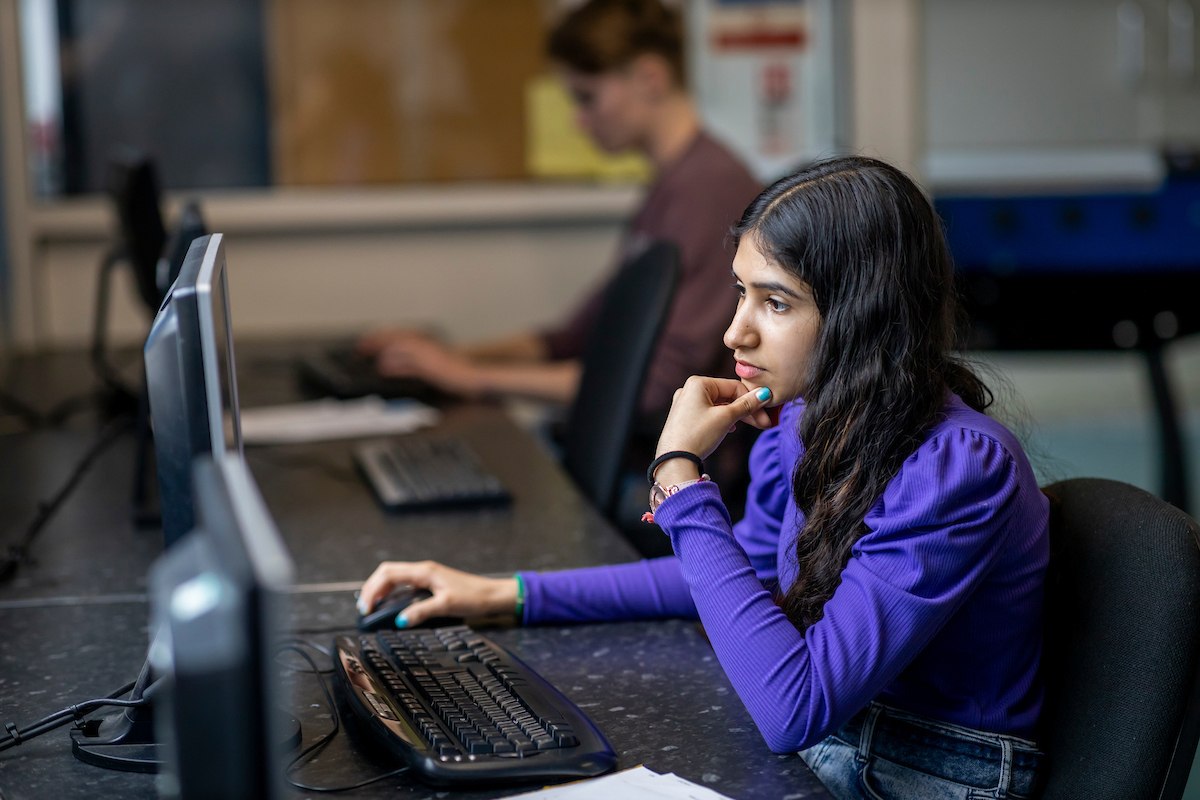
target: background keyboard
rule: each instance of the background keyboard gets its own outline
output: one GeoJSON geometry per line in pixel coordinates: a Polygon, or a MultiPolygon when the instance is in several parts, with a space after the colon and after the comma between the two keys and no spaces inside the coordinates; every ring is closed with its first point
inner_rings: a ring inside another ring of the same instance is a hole
{"type": "Polygon", "coordinates": [[[407,631],[389,631],[336,639],[334,657],[336,685],[358,717],[388,751],[404,759],[423,781],[435,784],[547,782],[597,776],[616,767],[616,753],[592,721],[569,699],[509,651],[465,626],[407,631]]]}
{"type": "Polygon", "coordinates": [[[457,438],[421,435],[400,438],[373,440],[354,449],[354,461],[382,504],[392,510],[472,506],[509,503],[512,495],[501,481],[484,467],[467,444],[457,438]]]}
{"type": "Polygon", "coordinates": [[[350,346],[300,358],[297,363],[297,373],[301,388],[308,394],[346,399],[375,395],[388,399],[411,398],[434,405],[445,404],[449,399],[448,395],[420,378],[412,377],[384,377],[376,371],[373,360],[357,355],[350,346]]]}

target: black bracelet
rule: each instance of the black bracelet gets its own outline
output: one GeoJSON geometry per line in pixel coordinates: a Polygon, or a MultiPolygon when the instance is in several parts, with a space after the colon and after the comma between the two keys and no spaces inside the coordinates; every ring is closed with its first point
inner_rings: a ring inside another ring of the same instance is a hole
{"type": "Polygon", "coordinates": [[[704,470],[702,458],[693,453],[685,451],[668,451],[655,458],[651,463],[647,471],[647,479],[649,484],[653,485],[655,481],[654,475],[658,467],[663,463],[669,460],[677,458],[684,458],[693,462],[702,474],[704,470]]]}

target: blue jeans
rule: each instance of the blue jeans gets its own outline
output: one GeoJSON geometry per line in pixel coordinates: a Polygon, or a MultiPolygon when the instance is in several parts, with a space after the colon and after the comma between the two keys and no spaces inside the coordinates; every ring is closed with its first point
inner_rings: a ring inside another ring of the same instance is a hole
{"type": "Polygon", "coordinates": [[[1034,743],[1018,738],[935,721],[873,702],[824,741],[798,753],[836,799],[877,798],[881,800],[980,800],[984,798],[1030,798],[1037,794],[1039,768],[1045,758],[1034,743]]]}

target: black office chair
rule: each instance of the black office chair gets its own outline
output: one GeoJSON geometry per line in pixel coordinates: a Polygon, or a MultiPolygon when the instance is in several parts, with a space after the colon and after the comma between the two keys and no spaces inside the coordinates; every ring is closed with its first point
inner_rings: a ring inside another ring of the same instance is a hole
{"type": "Polygon", "coordinates": [[[568,410],[562,444],[562,460],[565,468],[592,504],[611,517],[626,449],[631,433],[647,366],[674,295],[679,269],[679,248],[669,242],[655,242],[619,270],[608,288],[593,331],[582,355],[582,371],[578,394],[568,410]]]}
{"type": "Polygon", "coordinates": [[[1049,756],[1043,797],[1047,800],[1112,798],[1178,800],[1185,788],[1200,733],[1200,526],[1183,512],[1139,488],[1113,480],[1077,478],[1054,483],[1044,489],[1051,499],[1050,554],[1046,593],[1045,662],[1046,698],[1040,743],[1049,756]]]}

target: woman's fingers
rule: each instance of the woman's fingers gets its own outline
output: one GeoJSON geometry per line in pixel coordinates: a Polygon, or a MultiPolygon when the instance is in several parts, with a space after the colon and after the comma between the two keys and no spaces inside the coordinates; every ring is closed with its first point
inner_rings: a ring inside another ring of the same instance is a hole
{"type": "Polygon", "coordinates": [[[770,390],[764,386],[752,391],[738,380],[692,376],[677,393],[660,437],[657,452],[684,450],[705,458],[713,452],[740,419],[759,427],[769,427],[769,421],[763,409],[771,397],[770,390]]]}
{"type": "Polygon", "coordinates": [[[405,622],[399,627],[414,626],[433,617],[444,616],[464,617],[500,613],[515,606],[517,592],[515,579],[490,578],[454,569],[436,562],[383,562],[371,575],[360,590],[359,611],[365,614],[395,587],[404,584],[429,591],[431,596],[410,604],[401,614],[405,622]]]}
{"type": "Polygon", "coordinates": [[[358,609],[361,613],[367,613],[396,586],[403,584],[410,584],[417,588],[428,588],[429,580],[430,562],[383,562],[373,572],[364,583],[359,592],[358,609]]]}
{"type": "Polygon", "coordinates": [[[421,624],[427,620],[435,617],[456,616],[449,607],[450,604],[445,594],[435,593],[429,597],[412,603],[399,614],[394,622],[397,628],[414,627],[421,624]]]}

